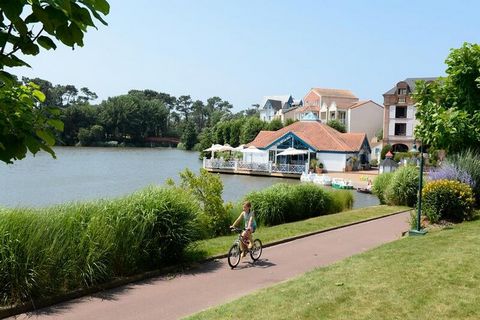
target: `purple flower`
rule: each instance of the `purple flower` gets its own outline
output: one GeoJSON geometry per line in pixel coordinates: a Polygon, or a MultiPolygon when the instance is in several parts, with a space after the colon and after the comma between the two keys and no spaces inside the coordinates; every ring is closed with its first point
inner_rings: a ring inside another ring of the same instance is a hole
{"type": "Polygon", "coordinates": [[[428,179],[432,181],[443,179],[451,180],[455,180],[466,184],[473,188],[475,187],[475,182],[471,175],[467,172],[459,168],[452,164],[448,163],[444,163],[440,168],[430,171],[428,179]]]}

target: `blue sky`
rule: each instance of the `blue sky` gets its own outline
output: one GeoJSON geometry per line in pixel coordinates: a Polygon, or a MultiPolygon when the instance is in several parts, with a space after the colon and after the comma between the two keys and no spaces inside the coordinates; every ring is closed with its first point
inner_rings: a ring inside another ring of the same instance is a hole
{"type": "Polygon", "coordinates": [[[125,93],[131,89],[151,89],[176,95],[190,94],[192,98],[204,100],[212,96],[218,96],[233,103],[236,111],[250,107],[254,103],[258,103],[264,95],[292,94],[296,98],[302,98],[311,87],[349,89],[361,99],[371,99],[383,104],[382,94],[391,88],[395,83],[408,77],[421,77],[443,75],[445,68],[444,61],[451,48],[460,47],[463,42],[480,42],[480,2],[473,0],[451,1],[382,1],[378,0],[350,1],[292,1],[280,0],[250,1],[200,0],[150,1],[144,0],[128,1],[110,0],[111,12],[107,17],[109,27],[99,26],[99,30],[91,29],[85,37],[85,47],[74,49],[60,48],[27,59],[33,69],[17,69],[16,75],[43,78],[57,84],[72,84],[78,87],[86,86],[97,93],[101,99],[125,93]]]}

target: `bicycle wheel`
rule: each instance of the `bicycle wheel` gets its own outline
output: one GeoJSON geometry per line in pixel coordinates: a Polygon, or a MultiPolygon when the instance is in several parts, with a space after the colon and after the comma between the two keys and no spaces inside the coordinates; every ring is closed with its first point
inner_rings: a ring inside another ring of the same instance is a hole
{"type": "Polygon", "coordinates": [[[230,249],[228,253],[228,263],[232,269],[236,267],[239,264],[241,256],[241,252],[239,244],[235,243],[230,249]]]}
{"type": "Polygon", "coordinates": [[[251,250],[250,251],[250,255],[252,259],[253,260],[255,261],[259,259],[262,253],[262,243],[259,239],[255,239],[253,243],[253,246],[251,250]]]}

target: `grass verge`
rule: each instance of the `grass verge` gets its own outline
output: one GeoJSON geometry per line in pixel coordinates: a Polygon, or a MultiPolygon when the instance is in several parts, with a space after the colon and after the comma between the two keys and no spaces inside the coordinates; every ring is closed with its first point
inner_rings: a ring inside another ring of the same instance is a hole
{"type": "MultiPolygon", "coordinates": [[[[399,206],[388,206],[380,205],[371,207],[345,211],[340,213],[327,215],[290,223],[269,227],[259,227],[255,234],[255,236],[262,240],[263,244],[267,244],[273,242],[278,241],[292,237],[310,233],[344,225],[387,215],[392,213],[410,209],[409,207],[399,206]]],[[[225,254],[236,238],[236,235],[224,236],[206,240],[198,241],[191,246],[188,251],[193,260],[199,260],[218,255],[225,254]]]]}
{"type": "Polygon", "coordinates": [[[452,228],[439,231],[433,231],[423,237],[408,237],[361,254],[324,268],[320,268],[292,280],[260,291],[229,303],[192,316],[190,319],[225,319],[235,315],[235,319],[437,319],[480,319],[480,265],[477,260],[480,255],[480,220],[457,225],[452,228]]]}

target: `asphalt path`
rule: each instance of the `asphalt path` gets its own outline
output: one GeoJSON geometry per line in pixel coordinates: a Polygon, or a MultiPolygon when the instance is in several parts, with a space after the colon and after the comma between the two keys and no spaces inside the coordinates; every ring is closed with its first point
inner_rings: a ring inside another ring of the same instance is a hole
{"type": "MultiPolygon", "coordinates": [[[[232,300],[248,294],[261,288],[267,287],[304,273],[318,267],[325,266],[346,258],[400,238],[402,233],[409,229],[409,212],[391,216],[311,236],[279,245],[265,248],[259,261],[254,264],[248,256],[242,260],[237,268],[232,270],[225,259],[207,262],[191,270],[179,274],[162,276],[56,305],[31,313],[19,315],[16,319],[79,319],[83,320],[94,319],[131,319],[140,320],[177,319],[232,300]]],[[[262,234],[256,234],[260,239],[262,234]]]]}

